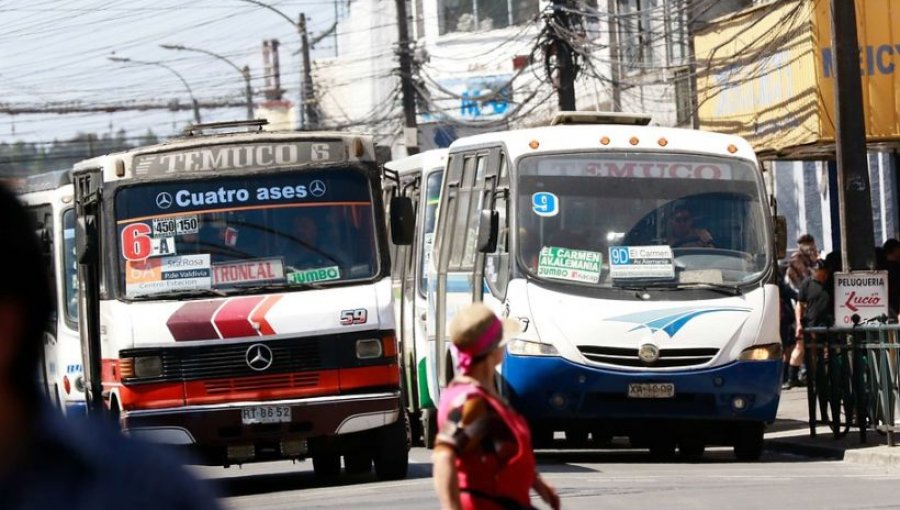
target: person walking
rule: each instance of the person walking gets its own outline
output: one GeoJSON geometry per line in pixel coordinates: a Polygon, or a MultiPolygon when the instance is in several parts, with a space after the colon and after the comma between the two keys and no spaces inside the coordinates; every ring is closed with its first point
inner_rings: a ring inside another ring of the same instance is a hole
{"type": "Polygon", "coordinates": [[[0,279],[0,509],[32,510],[55,508],[83,510],[114,507],[134,509],[214,509],[218,506],[206,485],[196,480],[159,448],[127,439],[104,422],[91,420],[67,421],[49,403],[38,387],[37,376],[40,364],[44,330],[53,308],[50,285],[34,228],[24,208],[6,188],[0,185],[0,238],[10,240],[0,253],[0,266],[14,269],[0,279]]]}
{"type": "Polygon", "coordinates": [[[794,291],[799,291],[801,285],[803,281],[812,276],[816,263],[819,259],[819,254],[814,237],[809,234],[804,234],[797,239],[798,249],[791,255],[788,267],[786,272],[787,282],[794,291]]]}
{"type": "Polygon", "coordinates": [[[525,419],[507,404],[497,392],[495,379],[496,367],[502,362],[505,344],[509,335],[519,331],[515,320],[501,320],[485,305],[477,303],[458,311],[450,325],[450,337],[458,356],[459,374],[441,395],[438,414],[438,432],[433,458],[435,487],[442,510],[505,510],[530,509],[530,490],[534,489],[541,498],[555,510],[560,509],[560,500],[554,488],[537,473],[529,427],[525,419]]]}
{"type": "Polygon", "coordinates": [[[817,262],[812,276],[803,281],[800,288],[795,309],[796,344],[790,359],[789,378],[784,389],[803,385],[799,381],[799,370],[804,358],[805,344],[804,331],[805,327],[833,326],[833,303],[834,285],[833,274],[841,269],[840,253],[833,252],[825,259],[817,262]]]}

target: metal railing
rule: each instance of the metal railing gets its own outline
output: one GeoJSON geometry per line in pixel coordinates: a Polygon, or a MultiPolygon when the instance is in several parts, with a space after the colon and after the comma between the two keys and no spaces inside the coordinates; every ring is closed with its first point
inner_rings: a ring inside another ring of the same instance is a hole
{"type": "Polygon", "coordinates": [[[810,436],[816,437],[816,426],[820,421],[830,426],[835,439],[846,436],[854,426],[858,429],[860,443],[867,443],[867,430],[871,428],[887,436],[888,446],[895,446],[895,432],[900,431],[895,420],[900,414],[900,325],[869,322],[850,327],[809,327],[804,329],[805,361],[807,369],[807,390],[810,436]]]}

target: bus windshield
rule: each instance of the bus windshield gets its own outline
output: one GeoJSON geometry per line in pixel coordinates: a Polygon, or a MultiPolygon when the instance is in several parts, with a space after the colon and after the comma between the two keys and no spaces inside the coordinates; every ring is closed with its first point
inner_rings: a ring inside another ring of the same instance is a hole
{"type": "Polygon", "coordinates": [[[380,268],[377,247],[371,185],[367,177],[357,169],[346,168],[315,171],[142,184],[120,189],[115,198],[118,233],[121,283],[125,297],[146,299],[185,296],[222,295],[271,288],[299,288],[375,278],[380,268]]]}
{"type": "Polygon", "coordinates": [[[534,156],[521,159],[518,171],[518,260],[528,273],[537,278],[596,287],[643,287],[738,286],[761,278],[771,256],[767,238],[761,177],[755,165],[745,160],[695,155],[630,152],[534,156]]]}

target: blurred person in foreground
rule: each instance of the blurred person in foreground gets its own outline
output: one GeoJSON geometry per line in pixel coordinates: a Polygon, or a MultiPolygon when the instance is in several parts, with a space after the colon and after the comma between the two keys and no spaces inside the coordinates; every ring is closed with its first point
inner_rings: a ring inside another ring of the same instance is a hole
{"type": "Polygon", "coordinates": [[[560,500],[555,490],[537,472],[529,428],[525,419],[513,410],[497,393],[495,379],[496,367],[502,362],[507,335],[516,333],[519,324],[511,320],[500,321],[486,305],[477,303],[458,311],[450,326],[450,338],[458,354],[459,374],[448,386],[441,396],[438,415],[438,434],[433,458],[435,486],[442,509],[512,510],[533,508],[530,503],[530,489],[534,489],[541,498],[554,509],[560,509],[560,500]]]}
{"type": "Polygon", "coordinates": [[[188,475],[185,470],[159,450],[127,439],[104,423],[82,420],[67,422],[45,399],[38,387],[37,378],[43,342],[43,332],[53,306],[51,291],[34,229],[24,209],[7,189],[0,185],[0,237],[8,241],[0,252],[0,267],[11,268],[0,280],[0,508],[7,510],[65,508],[69,510],[115,508],[144,509],[205,509],[218,508],[205,487],[188,475]]]}

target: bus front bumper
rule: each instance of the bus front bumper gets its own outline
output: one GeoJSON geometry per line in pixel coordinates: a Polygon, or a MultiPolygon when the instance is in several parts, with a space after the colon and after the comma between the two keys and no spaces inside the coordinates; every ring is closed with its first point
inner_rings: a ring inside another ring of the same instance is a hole
{"type": "MultiPolygon", "coordinates": [[[[152,442],[180,446],[196,446],[203,450],[221,450],[235,447],[284,449],[285,443],[296,449],[306,444],[306,440],[344,436],[385,426],[397,421],[401,407],[399,391],[285,400],[242,402],[213,405],[203,405],[153,410],[136,410],[123,413],[121,423],[124,431],[130,436],[152,442]],[[290,409],[289,418],[265,423],[249,422],[244,411],[263,408],[274,409],[290,409]]],[[[295,456],[281,453],[280,457],[304,457],[307,451],[295,451],[295,456]]]]}
{"type": "Polygon", "coordinates": [[[634,372],[582,365],[558,356],[520,356],[506,353],[502,369],[504,390],[515,408],[533,423],[540,422],[568,423],[578,421],[616,420],[709,421],[750,421],[770,423],[774,421],[779,401],[782,370],[782,360],[764,361],[737,361],[724,365],[701,369],[664,372],[634,372]],[[629,384],[670,383],[674,385],[674,396],[670,398],[629,398],[629,384]]]}

